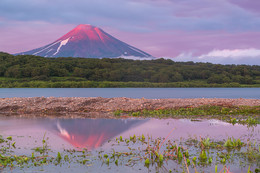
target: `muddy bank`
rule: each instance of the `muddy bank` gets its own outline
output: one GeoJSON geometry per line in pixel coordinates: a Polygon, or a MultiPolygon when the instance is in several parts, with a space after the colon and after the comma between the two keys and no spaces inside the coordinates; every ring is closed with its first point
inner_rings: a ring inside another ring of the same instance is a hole
{"type": "Polygon", "coordinates": [[[187,108],[185,107],[197,107],[205,105],[212,105],[229,107],[236,106],[260,106],[260,99],[226,99],[212,98],[208,99],[204,98],[188,99],[142,99],[120,98],[103,98],[99,97],[87,98],[71,97],[67,98],[63,97],[62,98],[48,97],[35,97],[31,98],[0,98],[0,114],[35,114],[39,115],[56,114],[86,114],[84,116],[99,117],[99,113],[108,113],[108,114],[117,110],[132,111],[137,111],[145,109],[151,110],[158,109],[187,108]]]}

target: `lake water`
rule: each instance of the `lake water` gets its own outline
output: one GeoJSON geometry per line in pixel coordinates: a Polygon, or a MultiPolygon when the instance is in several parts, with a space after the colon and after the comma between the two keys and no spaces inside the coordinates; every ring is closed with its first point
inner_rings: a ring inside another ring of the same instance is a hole
{"type": "MultiPolygon", "coordinates": [[[[55,159],[47,164],[41,164],[37,166],[30,162],[26,167],[3,168],[0,161],[0,172],[55,172],[97,172],[122,172],[126,173],[137,172],[169,172],[169,168],[176,172],[181,172],[185,169],[183,159],[180,164],[177,159],[168,160],[161,166],[155,163],[148,167],[144,167],[144,160],[146,152],[147,143],[135,142],[126,142],[129,136],[142,136],[156,138],[171,140],[177,145],[189,150],[190,155],[190,159],[200,156],[201,150],[198,144],[190,146],[189,142],[191,141],[204,139],[208,137],[212,140],[220,142],[226,141],[229,138],[241,139],[244,143],[252,142],[257,147],[253,151],[259,154],[258,148],[260,145],[260,126],[249,127],[245,125],[237,124],[233,125],[216,119],[206,120],[172,119],[72,119],[46,118],[21,118],[17,117],[13,118],[0,116],[0,136],[6,137],[13,136],[12,143],[15,141],[15,147],[11,147],[10,153],[18,156],[23,155],[30,157],[34,151],[37,158],[43,156],[34,149],[43,146],[42,139],[46,140],[50,151],[48,151],[49,158],[56,158],[57,152],[61,152],[62,160],[59,165],[55,159]],[[117,166],[113,157],[114,152],[121,153],[134,153],[122,157],[118,157],[119,163],[117,166]],[[86,148],[87,152],[82,155],[81,148],[86,148]],[[109,155],[109,164],[103,154],[109,155]],[[69,162],[64,159],[68,154],[69,162]],[[87,163],[82,165],[84,158],[87,163]],[[119,139],[124,138],[121,142],[115,139],[119,139]]],[[[163,98],[239,98],[260,99],[260,88],[57,88],[2,88],[0,91],[0,98],[21,97],[101,97],[109,98],[113,97],[148,98],[152,99],[163,98]]],[[[212,157],[214,164],[203,165],[198,163],[195,168],[200,172],[214,172],[215,164],[219,165],[218,173],[224,165],[228,166],[231,172],[247,172],[249,164],[252,171],[260,167],[257,161],[249,161],[247,156],[248,146],[244,146],[236,150],[229,151],[228,149],[211,149],[206,155],[212,157]],[[229,160],[222,164],[219,154],[231,156],[229,160]]],[[[8,147],[8,142],[0,143],[0,147],[8,147]]],[[[189,166],[190,172],[195,172],[194,167],[189,166]]],[[[165,145],[160,149],[166,151],[165,145]]],[[[0,153],[5,150],[0,150],[0,153]]]]}
{"type": "MultiPolygon", "coordinates": [[[[57,172],[127,172],[168,172],[164,170],[172,169],[180,172],[183,170],[179,161],[169,160],[161,167],[155,167],[156,163],[148,168],[144,167],[144,160],[136,161],[131,161],[130,165],[128,160],[135,160],[139,158],[141,153],[145,154],[146,143],[134,142],[126,143],[125,139],[129,139],[129,136],[139,136],[143,135],[154,139],[159,137],[163,139],[167,137],[167,140],[171,140],[189,149],[190,157],[199,156],[201,150],[184,142],[189,139],[195,139],[199,140],[208,137],[212,140],[221,141],[231,138],[239,138],[246,143],[250,141],[256,145],[260,145],[260,126],[249,127],[238,124],[234,125],[218,120],[197,120],[195,121],[187,119],[66,119],[44,118],[18,118],[0,117],[0,133],[5,137],[12,136],[16,146],[13,150],[16,155],[31,155],[33,148],[42,147],[42,139],[45,138],[50,149],[49,155],[55,157],[57,152],[61,152],[62,157],[62,163],[56,166],[51,163],[42,165],[37,167],[33,166],[12,169],[12,172],[53,172],[54,169],[57,172]],[[124,153],[130,150],[134,155],[119,157],[119,165],[114,165],[115,160],[112,156],[114,152],[124,153]],[[110,164],[106,164],[106,159],[102,157],[106,152],[109,156],[110,160],[110,164]],[[82,157],[87,159],[87,164],[79,164],[82,157]],[[71,159],[68,164],[63,159],[67,154],[71,159]],[[80,150],[87,147],[87,152],[83,156],[80,150]],[[66,149],[77,150],[74,152],[67,152],[66,149]],[[122,138],[121,142],[115,140],[122,138]]],[[[233,160],[226,163],[232,172],[246,172],[249,164],[245,160],[245,163],[240,158],[231,156],[233,160]],[[245,167],[241,166],[244,163],[245,167]]],[[[215,165],[210,164],[206,166],[198,164],[196,167],[199,172],[203,171],[210,172],[214,171],[215,165]]],[[[210,149],[210,154],[214,161],[217,156],[216,152],[227,153],[234,155],[233,151],[219,150],[210,149]]],[[[256,164],[251,164],[251,170],[257,168],[256,164]]],[[[220,172],[222,164],[218,161],[220,172]]],[[[4,172],[10,171],[10,168],[5,168],[4,172]]],[[[247,151],[243,148],[236,151],[247,151]]],[[[192,165],[189,170],[193,172],[192,165]]],[[[41,155],[36,153],[34,155],[41,155]]]]}
{"type": "Polygon", "coordinates": [[[260,99],[260,88],[0,88],[0,98],[21,97],[43,97],[41,96],[48,97],[106,97],[104,98],[119,97],[142,98],[142,97],[150,99],[167,98],[241,98],[256,99],[260,99]]]}

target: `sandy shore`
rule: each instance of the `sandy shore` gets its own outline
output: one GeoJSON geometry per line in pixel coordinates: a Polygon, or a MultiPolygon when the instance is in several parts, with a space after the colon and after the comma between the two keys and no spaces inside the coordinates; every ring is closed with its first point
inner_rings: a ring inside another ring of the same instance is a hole
{"type": "Polygon", "coordinates": [[[10,114],[14,113],[21,114],[36,114],[40,115],[45,114],[54,114],[85,113],[109,113],[113,112],[117,110],[132,111],[136,111],[146,109],[167,109],[184,107],[198,107],[204,105],[231,106],[239,106],[243,105],[250,106],[260,106],[260,99],[224,99],[212,98],[208,99],[204,98],[188,99],[145,99],[117,98],[106,98],[96,97],[91,98],[69,97],[68,98],[64,97],[60,98],[50,97],[35,97],[31,98],[0,98],[0,114],[10,114]]]}

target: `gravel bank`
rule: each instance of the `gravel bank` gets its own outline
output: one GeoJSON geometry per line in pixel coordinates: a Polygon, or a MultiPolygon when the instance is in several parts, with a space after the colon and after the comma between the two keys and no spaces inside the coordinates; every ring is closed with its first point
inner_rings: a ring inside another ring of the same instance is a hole
{"type": "Polygon", "coordinates": [[[31,98],[0,98],[0,114],[9,114],[13,113],[24,114],[58,114],[81,113],[109,113],[118,110],[132,111],[136,111],[144,109],[167,109],[184,107],[198,107],[204,105],[231,106],[239,106],[243,105],[250,106],[260,106],[260,99],[226,99],[212,98],[208,99],[204,98],[188,99],[143,99],[119,98],[107,98],[95,97],[91,98],[69,97],[68,98],[64,97],[59,98],[53,97],[35,97],[31,98]]]}

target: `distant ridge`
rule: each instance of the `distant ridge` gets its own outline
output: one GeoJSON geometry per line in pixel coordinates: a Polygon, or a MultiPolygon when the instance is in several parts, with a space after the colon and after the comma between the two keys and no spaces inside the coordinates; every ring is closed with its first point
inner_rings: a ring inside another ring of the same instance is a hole
{"type": "Polygon", "coordinates": [[[19,53],[16,55],[24,55],[24,54],[41,56],[46,57],[73,57],[96,58],[101,58],[108,57],[106,58],[128,57],[132,59],[135,57],[146,58],[152,58],[151,55],[139,49],[125,43],[117,39],[105,32],[101,29],[97,27],[87,24],[81,24],[57,40],[52,43],[42,47],[28,51],[19,53]]]}

